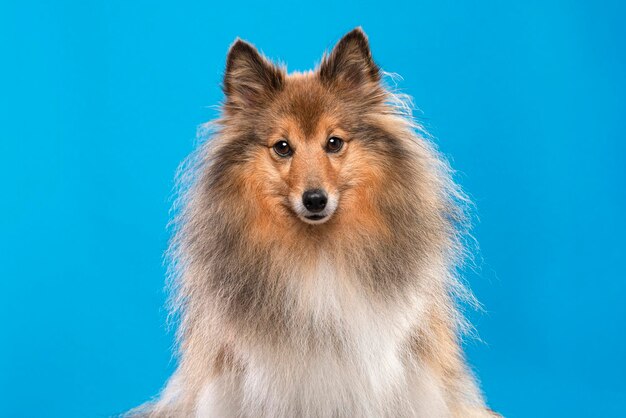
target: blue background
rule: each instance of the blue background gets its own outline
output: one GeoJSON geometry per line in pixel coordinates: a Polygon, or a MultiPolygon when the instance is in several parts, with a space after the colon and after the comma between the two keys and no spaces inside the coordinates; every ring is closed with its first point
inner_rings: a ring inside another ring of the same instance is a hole
{"type": "Polygon", "coordinates": [[[251,40],[269,56],[287,62],[290,70],[308,70],[346,31],[361,24],[370,37],[375,58],[385,70],[402,74],[401,90],[412,95],[423,119],[458,172],[458,179],[476,202],[479,219],[474,232],[481,246],[480,270],[466,274],[486,313],[470,314],[484,342],[468,342],[468,356],[478,371],[491,406],[509,417],[626,416],[626,318],[624,262],[626,258],[626,122],[626,9],[617,2],[413,2],[368,3],[271,2],[261,5],[233,2],[31,2],[2,0],[0,11],[0,231],[0,417],[103,417],[126,410],[155,395],[175,366],[171,353],[173,334],[166,329],[163,253],[169,236],[166,227],[176,166],[194,148],[196,127],[216,114],[225,54],[236,35],[251,40]]]}

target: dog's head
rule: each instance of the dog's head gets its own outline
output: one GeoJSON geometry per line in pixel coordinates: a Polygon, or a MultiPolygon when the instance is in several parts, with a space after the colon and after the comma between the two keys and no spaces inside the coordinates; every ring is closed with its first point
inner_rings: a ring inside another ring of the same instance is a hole
{"type": "Polygon", "coordinates": [[[398,192],[397,185],[410,168],[406,163],[409,152],[397,133],[407,128],[406,123],[388,103],[390,95],[381,84],[381,72],[372,58],[367,37],[359,27],[344,36],[314,71],[290,74],[264,57],[249,43],[237,39],[228,53],[224,82],[225,100],[221,122],[221,141],[215,154],[220,172],[216,174],[245,198],[245,206],[252,209],[257,218],[285,223],[292,220],[301,225],[313,225],[317,228],[328,228],[341,223],[356,222],[362,227],[380,228],[381,200],[386,193],[398,192]]]}

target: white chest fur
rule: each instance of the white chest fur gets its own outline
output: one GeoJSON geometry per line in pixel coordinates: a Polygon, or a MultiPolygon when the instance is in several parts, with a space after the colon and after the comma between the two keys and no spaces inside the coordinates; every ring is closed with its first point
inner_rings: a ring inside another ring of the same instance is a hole
{"type": "Polygon", "coordinates": [[[223,376],[206,384],[198,400],[197,413],[198,417],[380,417],[447,416],[445,403],[436,377],[417,361],[408,362],[402,346],[420,319],[424,304],[416,297],[408,303],[385,306],[375,304],[352,284],[356,282],[344,277],[329,263],[322,261],[311,276],[294,280],[286,302],[296,321],[305,320],[321,335],[330,330],[340,337],[340,347],[322,344],[316,350],[300,350],[287,347],[279,353],[258,347],[251,347],[242,354],[245,366],[243,375],[235,377],[223,376]]]}

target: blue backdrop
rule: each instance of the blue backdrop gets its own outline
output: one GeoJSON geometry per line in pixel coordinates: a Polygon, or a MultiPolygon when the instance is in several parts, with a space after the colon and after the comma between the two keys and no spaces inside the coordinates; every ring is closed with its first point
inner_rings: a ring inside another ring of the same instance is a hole
{"type": "Polygon", "coordinates": [[[345,3],[298,2],[257,4],[194,2],[33,2],[2,0],[0,8],[0,178],[3,187],[0,209],[0,417],[102,417],[123,411],[155,395],[175,366],[171,353],[173,334],[166,329],[163,255],[168,237],[166,227],[176,166],[193,149],[196,127],[216,114],[225,54],[236,35],[251,40],[269,56],[286,62],[290,70],[310,69],[343,33],[361,24],[370,37],[375,58],[385,70],[402,74],[401,89],[413,96],[423,119],[458,172],[458,179],[476,202],[479,221],[474,232],[481,246],[481,269],[466,274],[486,312],[470,314],[484,342],[468,342],[468,355],[479,374],[490,404],[508,417],[605,417],[626,415],[626,306],[625,302],[626,215],[626,9],[617,2],[437,2],[345,3]]]}

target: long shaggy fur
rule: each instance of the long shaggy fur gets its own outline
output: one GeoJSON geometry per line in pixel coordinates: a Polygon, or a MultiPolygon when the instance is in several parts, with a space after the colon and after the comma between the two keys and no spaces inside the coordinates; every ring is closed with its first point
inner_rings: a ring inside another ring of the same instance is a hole
{"type": "Polygon", "coordinates": [[[452,180],[450,168],[409,115],[405,102],[381,85],[381,72],[371,58],[366,35],[358,28],[344,37],[314,72],[290,75],[261,56],[251,45],[238,40],[229,51],[224,86],[226,98],[221,119],[210,125],[211,135],[188,160],[182,172],[174,238],[170,249],[172,306],[178,321],[179,367],[159,398],[131,413],[153,417],[485,417],[494,414],[487,409],[459,348],[459,337],[465,327],[457,302],[472,299],[456,275],[466,255],[465,244],[469,225],[466,214],[467,199],[452,180]],[[306,174],[325,170],[339,198],[336,212],[325,224],[311,226],[294,215],[289,198],[306,180],[295,180],[298,163],[306,174]],[[329,157],[321,154],[317,163],[298,162],[296,155],[328,126],[339,127],[350,140],[343,155],[329,157]],[[290,167],[270,156],[272,150],[265,143],[279,125],[301,139],[290,167]]]}

